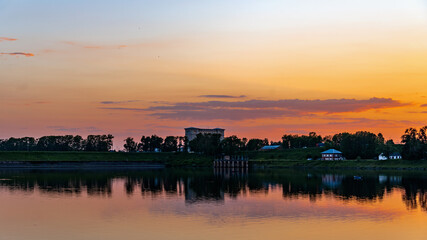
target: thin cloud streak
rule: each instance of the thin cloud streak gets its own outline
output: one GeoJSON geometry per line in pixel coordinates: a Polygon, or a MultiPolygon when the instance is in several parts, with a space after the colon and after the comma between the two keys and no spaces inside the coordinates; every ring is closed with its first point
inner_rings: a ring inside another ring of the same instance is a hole
{"type": "Polygon", "coordinates": [[[120,49],[128,47],[127,45],[86,45],[81,43],[70,41],[65,41],[62,43],[69,45],[78,47],[86,49],[120,49]]]}
{"type": "Polygon", "coordinates": [[[105,101],[99,102],[102,104],[108,105],[112,104],[110,105],[115,104],[122,104],[129,103],[140,102],[140,100],[127,100],[123,101],[105,101]]]}
{"type": "Polygon", "coordinates": [[[48,129],[52,129],[59,132],[75,133],[80,132],[87,132],[92,133],[101,132],[102,130],[96,127],[91,126],[87,127],[80,128],[78,127],[74,127],[56,126],[47,126],[48,129]]]}
{"type": "Polygon", "coordinates": [[[424,104],[419,107],[427,107],[427,104],[424,104]]]}
{"type": "Polygon", "coordinates": [[[201,95],[197,97],[202,98],[245,98],[248,96],[244,95],[237,96],[229,95],[201,95]]]}
{"type": "Polygon", "coordinates": [[[32,53],[16,52],[12,52],[14,53],[0,53],[0,55],[4,55],[19,56],[31,57],[36,56],[32,53]]]}
{"type": "Polygon", "coordinates": [[[7,41],[15,41],[19,39],[4,37],[0,37],[0,42],[7,41]]]}
{"type": "Polygon", "coordinates": [[[131,111],[146,111],[146,109],[144,108],[133,108],[117,107],[101,107],[98,109],[112,110],[116,110],[131,111]]]}

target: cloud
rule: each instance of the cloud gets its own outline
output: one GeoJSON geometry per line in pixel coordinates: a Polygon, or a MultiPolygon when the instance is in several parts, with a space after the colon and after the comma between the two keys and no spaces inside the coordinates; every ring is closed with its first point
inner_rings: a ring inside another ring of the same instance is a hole
{"type": "Polygon", "coordinates": [[[322,113],[327,114],[351,112],[360,112],[375,109],[391,108],[408,105],[389,98],[372,98],[367,100],[345,99],[309,100],[293,99],[271,100],[251,100],[234,102],[218,101],[194,102],[184,102],[166,105],[149,107],[145,110],[153,112],[150,115],[165,119],[177,119],[181,120],[185,119],[204,120],[237,120],[266,118],[289,117],[308,116],[312,114],[322,113]]]}
{"type": "Polygon", "coordinates": [[[246,98],[246,95],[235,96],[231,95],[201,95],[197,97],[204,98],[246,98]]]}
{"type": "Polygon", "coordinates": [[[144,108],[134,108],[118,107],[102,107],[98,109],[114,110],[118,110],[131,111],[146,111],[146,109],[144,108]]]}
{"type": "Polygon", "coordinates": [[[15,41],[19,39],[4,37],[0,37],[0,42],[7,41],[15,41]]]}
{"type": "Polygon", "coordinates": [[[16,52],[12,52],[14,53],[0,53],[0,55],[5,55],[20,56],[24,56],[29,57],[36,56],[32,53],[16,52]]]}
{"type": "Polygon", "coordinates": [[[102,131],[98,128],[92,126],[80,128],[76,127],[72,127],[56,126],[49,126],[46,128],[52,129],[59,132],[66,132],[70,133],[83,132],[95,133],[96,132],[100,132],[102,131]]]}
{"type": "Polygon", "coordinates": [[[103,101],[99,103],[107,105],[114,104],[122,104],[129,103],[138,102],[141,100],[127,100],[123,101],[103,101]]]}
{"type": "Polygon", "coordinates": [[[268,100],[251,100],[234,102],[222,101],[189,102],[167,103],[146,108],[128,108],[124,107],[102,108],[103,109],[121,111],[130,111],[147,112],[152,116],[162,119],[187,120],[240,120],[251,119],[274,118],[291,117],[312,116],[316,114],[329,114],[353,112],[360,112],[375,109],[394,108],[409,105],[389,98],[371,98],[366,100],[348,99],[306,100],[296,99],[268,100]]]}
{"type": "Polygon", "coordinates": [[[128,47],[127,45],[88,45],[77,42],[69,41],[65,41],[62,43],[69,45],[78,47],[88,49],[120,49],[128,47]]]}
{"type": "Polygon", "coordinates": [[[427,107],[427,104],[423,104],[419,107],[427,107]]]}

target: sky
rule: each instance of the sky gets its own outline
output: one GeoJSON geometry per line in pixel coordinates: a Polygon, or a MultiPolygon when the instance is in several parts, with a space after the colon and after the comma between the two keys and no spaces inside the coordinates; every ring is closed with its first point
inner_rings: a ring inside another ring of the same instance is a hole
{"type": "Polygon", "coordinates": [[[112,133],[116,138],[115,147],[121,147],[123,139],[129,136],[139,139],[141,135],[184,135],[184,127],[225,128],[228,136],[267,138],[278,141],[283,134],[306,134],[312,131],[325,135],[346,131],[368,130],[398,141],[406,128],[427,126],[427,0],[359,0],[300,1],[274,0],[269,1],[241,0],[197,1],[193,0],[120,1],[0,0],[0,138],[31,136],[78,134],[82,135],[112,133]]]}

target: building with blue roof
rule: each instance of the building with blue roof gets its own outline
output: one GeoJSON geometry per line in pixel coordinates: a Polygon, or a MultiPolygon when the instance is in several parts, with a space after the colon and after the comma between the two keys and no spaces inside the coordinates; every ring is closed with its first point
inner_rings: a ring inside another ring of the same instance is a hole
{"type": "Polygon", "coordinates": [[[276,150],[281,148],[281,145],[267,145],[269,146],[264,146],[259,150],[261,151],[265,151],[276,150]]]}
{"type": "Polygon", "coordinates": [[[343,160],[343,157],[342,152],[339,151],[335,149],[330,149],[321,153],[322,155],[322,160],[330,161],[343,160]]]}

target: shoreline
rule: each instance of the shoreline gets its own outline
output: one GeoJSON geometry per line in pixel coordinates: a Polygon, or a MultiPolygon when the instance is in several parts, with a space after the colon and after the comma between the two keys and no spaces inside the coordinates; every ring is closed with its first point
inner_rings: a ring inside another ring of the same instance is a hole
{"type": "Polygon", "coordinates": [[[69,170],[78,169],[96,170],[109,169],[161,169],[166,167],[163,163],[145,162],[138,162],[116,161],[106,161],[108,162],[100,161],[0,161],[0,169],[32,169],[36,170],[40,169],[57,170],[65,169],[69,170]]]}
{"type": "MultiPolygon", "coordinates": [[[[103,169],[107,168],[112,169],[147,169],[176,167],[181,168],[213,168],[213,162],[214,158],[197,154],[187,153],[146,153],[102,152],[0,152],[0,169],[13,168],[42,169],[103,169]]],[[[299,157],[291,155],[297,151],[277,151],[279,152],[259,153],[252,153],[249,157],[249,168],[256,169],[292,168],[301,169],[321,169],[366,170],[387,170],[410,171],[427,171],[427,160],[389,160],[385,161],[371,160],[346,160],[338,161],[304,160],[299,157]]]]}

